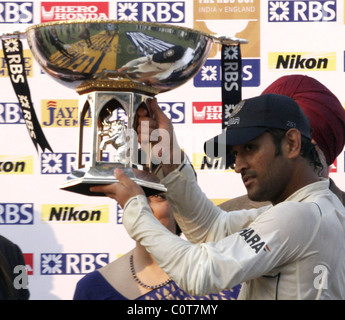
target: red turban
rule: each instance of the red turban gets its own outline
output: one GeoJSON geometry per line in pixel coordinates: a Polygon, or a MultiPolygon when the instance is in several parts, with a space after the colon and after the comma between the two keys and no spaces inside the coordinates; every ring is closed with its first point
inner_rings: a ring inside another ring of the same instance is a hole
{"type": "Polygon", "coordinates": [[[294,99],[300,106],[309,118],[312,129],[312,137],[316,142],[324,154],[328,165],[332,164],[343,149],[345,142],[345,111],[339,100],[331,91],[318,81],[310,77],[302,75],[288,75],[278,79],[265,89],[262,94],[271,93],[279,94],[288,96],[294,99]]]}

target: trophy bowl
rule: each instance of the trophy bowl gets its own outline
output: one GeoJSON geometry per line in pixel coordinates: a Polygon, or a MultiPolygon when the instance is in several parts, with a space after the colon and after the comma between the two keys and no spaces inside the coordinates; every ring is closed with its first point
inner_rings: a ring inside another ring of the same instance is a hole
{"type": "MultiPolygon", "coordinates": [[[[150,146],[146,150],[134,139],[136,127],[137,110],[142,107],[146,107],[146,100],[153,97],[157,94],[177,88],[196,75],[205,62],[213,44],[237,45],[247,40],[232,38],[220,38],[192,29],[173,25],[134,21],[100,20],[74,20],[44,23],[31,26],[24,32],[4,34],[0,38],[12,38],[24,35],[36,61],[40,64],[44,71],[61,84],[77,91],[79,95],[79,144],[77,150],[77,168],[67,177],[67,181],[59,188],[87,195],[96,195],[89,192],[89,187],[96,184],[109,184],[117,181],[112,171],[118,167],[122,168],[128,176],[142,186],[147,195],[167,191],[163,185],[143,178],[147,173],[152,173],[152,163],[150,146]],[[84,121],[87,114],[92,116],[90,147],[84,152],[84,121]],[[90,154],[90,160],[86,164],[82,162],[82,156],[85,152],[90,154]],[[122,111],[126,115],[120,119],[117,117],[122,111]]],[[[9,50],[16,47],[14,43],[7,43],[9,50]]]]}
{"type": "Polygon", "coordinates": [[[181,85],[193,77],[203,65],[208,56],[214,38],[210,35],[192,29],[164,24],[132,21],[96,20],[75,20],[40,24],[29,27],[26,31],[27,41],[35,58],[46,72],[64,85],[75,89],[84,81],[100,81],[118,79],[127,79],[155,89],[157,93],[168,91],[181,85]]]}

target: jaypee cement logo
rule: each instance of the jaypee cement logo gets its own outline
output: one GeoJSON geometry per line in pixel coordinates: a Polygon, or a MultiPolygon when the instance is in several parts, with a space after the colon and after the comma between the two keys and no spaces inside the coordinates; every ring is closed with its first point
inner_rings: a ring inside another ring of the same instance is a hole
{"type": "Polygon", "coordinates": [[[104,266],[109,263],[109,253],[41,253],[41,275],[65,275],[82,274],[86,274],[94,271],[104,266]]]}
{"type": "Polygon", "coordinates": [[[298,1],[268,1],[268,21],[271,22],[327,22],[336,21],[337,16],[336,11],[336,1],[298,1]]]}
{"type": "Polygon", "coordinates": [[[0,4],[0,23],[8,23],[6,24],[15,23],[33,23],[33,2],[21,2],[5,1],[1,1],[0,4]]]}
{"type": "Polygon", "coordinates": [[[119,20],[142,21],[150,22],[169,23],[181,23],[185,22],[185,1],[176,1],[171,2],[167,1],[161,1],[155,2],[149,1],[151,2],[117,2],[116,6],[117,18],[119,20]]]}
{"type": "MultiPolygon", "coordinates": [[[[41,100],[41,109],[42,127],[58,127],[62,128],[73,127],[78,127],[79,124],[78,119],[78,100],[59,99],[57,100],[41,100]]],[[[91,113],[89,109],[85,117],[83,125],[85,127],[91,127],[91,113]]]]}
{"type": "MultiPolygon", "coordinates": [[[[78,113],[78,100],[72,99],[51,99],[45,100],[41,100],[41,119],[42,127],[70,128],[79,126],[78,113]]],[[[127,122],[127,116],[125,112],[122,108],[117,108],[113,113],[114,119],[123,121],[127,122]]],[[[90,107],[87,111],[83,121],[83,127],[91,127],[92,120],[91,115],[91,111],[90,107]]],[[[1,115],[1,108],[0,113],[1,115]]]]}

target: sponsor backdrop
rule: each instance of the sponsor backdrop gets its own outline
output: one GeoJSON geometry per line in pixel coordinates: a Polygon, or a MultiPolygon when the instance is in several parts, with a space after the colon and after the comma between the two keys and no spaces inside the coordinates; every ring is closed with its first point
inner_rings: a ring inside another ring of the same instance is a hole
{"type": "MultiPolygon", "coordinates": [[[[1,180],[0,221],[0,233],[20,246],[25,256],[31,294],[31,299],[72,299],[76,283],[85,274],[105,265],[133,247],[134,243],[127,234],[122,224],[122,210],[114,201],[104,197],[89,197],[61,190],[59,186],[75,166],[77,143],[77,121],[78,93],[61,85],[44,73],[33,59],[26,40],[23,40],[25,68],[37,117],[54,152],[41,153],[36,151],[26,128],[21,111],[7,72],[4,56],[1,49],[0,82],[1,87],[0,104],[0,176],[1,180]]],[[[248,39],[250,43],[241,46],[243,61],[242,65],[243,97],[247,98],[260,94],[265,87],[280,76],[291,74],[304,74],[314,77],[324,83],[337,95],[341,102],[345,102],[344,75],[345,43],[344,0],[330,1],[278,1],[236,0],[112,1],[0,1],[0,32],[20,30],[42,22],[79,19],[109,19],[146,21],[173,24],[197,29],[221,36],[233,36],[248,39]]],[[[173,121],[179,140],[195,166],[200,184],[204,191],[215,203],[244,194],[245,190],[239,177],[230,170],[225,170],[220,161],[212,162],[203,155],[203,142],[221,131],[221,109],[220,48],[215,44],[207,61],[196,77],[177,89],[157,96],[160,106],[173,121]]],[[[333,165],[331,176],[341,188],[345,190],[344,157],[343,152],[333,165]]],[[[86,161],[90,154],[84,154],[86,161]]]]}

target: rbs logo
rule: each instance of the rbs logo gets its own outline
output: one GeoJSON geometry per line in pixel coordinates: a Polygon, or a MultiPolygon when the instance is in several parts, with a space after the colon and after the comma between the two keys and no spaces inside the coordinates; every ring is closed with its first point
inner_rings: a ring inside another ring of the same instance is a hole
{"type": "Polygon", "coordinates": [[[51,275],[82,274],[86,274],[92,272],[101,267],[105,266],[109,261],[109,253],[41,253],[41,275],[51,275]]]}
{"type": "Polygon", "coordinates": [[[117,202],[116,209],[116,223],[119,224],[123,224],[123,210],[119,204],[117,202]]]}
{"type": "Polygon", "coordinates": [[[0,103],[0,124],[24,124],[24,122],[21,110],[19,103],[0,103]]]}
{"type": "MultiPolygon", "coordinates": [[[[198,73],[193,79],[195,87],[221,87],[221,60],[217,59],[208,59],[204,65],[198,73]]],[[[242,87],[256,87],[260,85],[260,59],[242,59],[242,87]]]]}
{"type": "Polygon", "coordinates": [[[116,8],[118,20],[146,21],[147,22],[172,23],[180,23],[185,22],[185,3],[180,1],[178,2],[118,2],[116,8]]]}
{"type": "Polygon", "coordinates": [[[269,1],[268,11],[268,16],[269,22],[314,22],[316,21],[321,22],[325,22],[336,21],[336,1],[314,1],[310,0],[306,1],[299,1],[269,1]]]}
{"type": "Polygon", "coordinates": [[[33,23],[33,2],[7,2],[1,1],[0,6],[0,23],[33,23]]]}
{"type": "Polygon", "coordinates": [[[184,123],[185,121],[185,103],[183,102],[160,102],[159,105],[165,114],[172,122],[173,123],[184,123]]]}
{"type": "MultiPolygon", "coordinates": [[[[41,174],[68,174],[75,170],[77,162],[77,157],[76,153],[41,153],[41,174]]],[[[90,159],[90,153],[82,153],[82,163],[87,163],[90,159]]],[[[102,160],[105,161],[109,161],[109,152],[104,152],[102,160]]]]}
{"type": "Polygon", "coordinates": [[[34,218],[34,207],[33,203],[0,203],[0,225],[24,225],[33,224],[34,218]]]}

